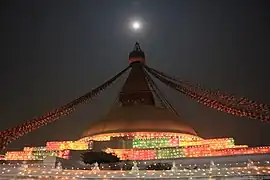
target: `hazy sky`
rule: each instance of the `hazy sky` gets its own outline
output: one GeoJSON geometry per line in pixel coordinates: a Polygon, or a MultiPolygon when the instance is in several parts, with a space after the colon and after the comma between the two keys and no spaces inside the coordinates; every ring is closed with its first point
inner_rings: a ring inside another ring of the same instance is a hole
{"type": "MultiPolygon", "coordinates": [[[[0,35],[1,53],[0,79],[1,83],[0,98],[1,130],[14,126],[63,104],[87,92],[114,75],[128,65],[128,54],[132,49],[135,41],[139,41],[147,56],[147,65],[172,75],[213,88],[218,88],[225,92],[234,93],[267,103],[270,102],[269,68],[270,48],[270,1],[250,0],[228,0],[224,1],[210,0],[105,0],[60,0],[56,1],[52,0],[41,1],[31,0],[7,0],[1,4],[0,17],[1,31],[0,35]],[[139,19],[143,21],[143,28],[141,33],[135,33],[129,30],[129,24],[132,19],[139,19]]],[[[253,145],[270,144],[270,125],[245,118],[238,118],[209,109],[198,104],[178,93],[163,86],[160,87],[185,121],[194,127],[200,136],[207,138],[220,137],[234,137],[237,144],[246,144],[253,145]]],[[[117,93],[123,82],[120,81],[90,104],[82,106],[73,114],[23,137],[11,144],[12,148],[20,148],[26,145],[44,145],[45,141],[62,140],[74,140],[78,138],[91,122],[96,121],[107,112],[114,102],[117,93]]]]}

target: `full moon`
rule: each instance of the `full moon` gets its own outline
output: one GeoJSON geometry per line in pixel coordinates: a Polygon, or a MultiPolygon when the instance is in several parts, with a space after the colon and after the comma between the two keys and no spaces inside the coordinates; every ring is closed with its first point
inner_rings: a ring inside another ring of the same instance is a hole
{"type": "Polygon", "coordinates": [[[132,28],[135,30],[137,30],[141,28],[141,26],[140,22],[136,21],[132,23],[132,28]]]}

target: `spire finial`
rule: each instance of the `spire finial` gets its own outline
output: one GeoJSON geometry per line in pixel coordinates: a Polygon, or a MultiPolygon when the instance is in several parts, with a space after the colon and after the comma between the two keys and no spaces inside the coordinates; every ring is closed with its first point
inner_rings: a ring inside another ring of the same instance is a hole
{"type": "Polygon", "coordinates": [[[136,42],[134,46],[133,52],[134,51],[142,51],[138,42],[136,42]]]}
{"type": "Polygon", "coordinates": [[[142,51],[140,46],[138,42],[135,43],[135,44],[132,52],[130,52],[129,57],[129,62],[131,63],[136,62],[145,63],[145,55],[143,51],[142,51]]]}

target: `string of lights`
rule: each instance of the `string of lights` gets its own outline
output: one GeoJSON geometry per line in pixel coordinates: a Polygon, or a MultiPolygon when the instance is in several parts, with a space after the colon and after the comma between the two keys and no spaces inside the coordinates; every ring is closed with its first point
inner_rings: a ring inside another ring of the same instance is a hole
{"type": "Polygon", "coordinates": [[[2,177],[8,179],[11,177],[15,177],[24,179],[28,178],[33,179],[33,178],[46,179],[52,178],[59,179],[93,179],[91,178],[98,179],[102,178],[105,179],[141,179],[139,178],[146,179],[192,179],[196,178],[203,179],[211,179],[215,178],[220,179],[267,179],[270,173],[269,165],[269,161],[258,161],[236,162],[226,164],[222,163],[216,163],[212,160],[210,163],[198,164],[190,164],[188,165],[173,161],[168,163],[164,163],[168,169],[159,171],[154,170],[144,170],[148,167],[155,166],[161,163],[156,163],[150,164],[146,162],[138,162],[139,171],[134,171],[130,170],[132,164],[124,163],[121,167],[128,170],[114,170],[120,168],[116,164],[107,166],[100,165],[98,170],[91,169],[91,167],[83,168],[70,167],[71,169],[64,168],[61,164],[55,167],[37,164],[2,164],[1,169],[0,167],[2,177]]]}
{"type": "Polygon", "coordinates": [[[156,96],[160,101],[163,106],[164,107],[178,115],[179,115],[178,113],[165,97],[161,91],[159,89],[157,85],[146,71],[144,69],[145,77],[148,83],[153,90],[153,92],[154,92],[156,96]]]}
{"type": "Polygon", "coordinates": [[[239,108],[236,108],[220,102],[216,100],[213,100],[209,98],[208,97],[193,91],[172,81],[165,78],[154,71],[145,66],[146,70],[155,77],[168,86],[178,91],[202,104],[206,106],[217,110],[223,112],[234,115],[240,117],[248,117],[248,118],[260,120],[266,122],[270,123],[270,116],[260,113],[247,111],[247,110],[239,108]]]}
{"type": "Polygon", "coordinates": [[[51,123],[63,116],[65,116],[71,113],[75,110],[78,105],[88,103],[92,98],[96,96],[117,80],[123,74],[131,67],[129,66],[123,70],[116,75],[88,93],[62,106],[61,107],[49,112],[45,115],[29,120],[22,124],[17,126],[0,132],[0,149],[4,149],[10,142],[22,136],[43,126],[49,123],[51,123]]]}
{"type": "Polygon", "coordinates": [[[231,106],[243,108],[247,110],[256,112],[261,113],[270,113],[270,106],[266,104],[251,100],[246,97],[238,97],[234,95],[230,95],[222,92],[218,90],[215,90],[204,88],[200,85],[192,85],[190,82],[186,81],[179,80],[179,79],[168,75],[163,72],[147,67],[147,68],[156,73],[160,75],[177,83],[180,83],[181,85],[191,89],[198,92],[199,93],[212,99],[216,99],[231,106]]]}
{"type": "Polygon", "coordinates": [[[155,85],[154,85],[152,80],[146,72],[145,74],[145,78],[147,81],[154,94],[159,101],[160,101],[161,105],[163,108],[167,108],[167,105],[165,101],[164,103],[164,101],[159,93],[158,89],[155,88],[155,85]]]}

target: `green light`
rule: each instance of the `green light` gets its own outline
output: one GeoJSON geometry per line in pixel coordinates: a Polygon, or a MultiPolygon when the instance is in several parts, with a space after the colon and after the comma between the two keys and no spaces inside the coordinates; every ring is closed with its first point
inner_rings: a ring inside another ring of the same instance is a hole
{"type": "Polygon", "coordinates": [[[169,143],[170,139],[171,138],[159,138],[143,139],[139,139],[135,138],[134,140],[133,138],[133,148],[147,149],[148,148],[155,148],[166,147],[170,147],[169,143]]]}

